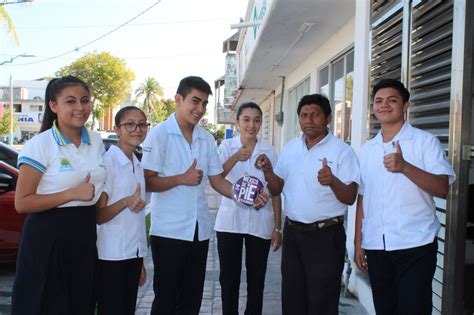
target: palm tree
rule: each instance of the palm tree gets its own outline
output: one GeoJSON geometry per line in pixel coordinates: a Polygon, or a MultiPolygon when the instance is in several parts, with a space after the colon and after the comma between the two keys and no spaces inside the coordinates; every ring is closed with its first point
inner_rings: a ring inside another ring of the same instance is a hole
{"type": "Polygon", "coordinates": [[[144,83],[143,83],[136,89],[135,94],[137,98],[143,97],[143,103],[142,108],[145,113],[150,118],[152,114],[156,112],[156,108],[161,97],[163,97],[163,91],[158,82],[152,77],[146,78],[144,83]]]}
{"type": "Polygon", "coordinates": [[[7,26],[7,31],[8,33],[12,38],[18,47],[19,45],[19,41],[14,24],[8,13],[3,6],[0,6],[0,22],[4,22],[7,26]]]}

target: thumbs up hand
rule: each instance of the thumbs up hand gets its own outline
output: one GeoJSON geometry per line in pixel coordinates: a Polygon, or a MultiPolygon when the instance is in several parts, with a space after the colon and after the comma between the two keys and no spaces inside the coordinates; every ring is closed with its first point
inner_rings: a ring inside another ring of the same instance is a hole
{"type": "Polygon", "coordinates": [[[135,191],[133,194],[126,198],[126,204],[129,209],[135,212],[139,212],[141,210],[146,206],[145,201],[141,199],[141,187],[140,183],[137,183],[137,186],[135,191]]]}
{"type": "Polygon", "coordinates": [[[406,162],[403,157],[402,151],[398,140],[395,144],[396,151],[393,153],[389,154],[384,157],[384,165],[389,172],[399,173],[403,172],[404,169],[406,165],[406,162]]]}
{"type": "Polygon", "coordinates": [[[251,157],[252,151],[244,145],[243,145],[234,155],[237,161],[245,161],[247,160],[251,157]]]}
{"type": "Polygon", "coordinates": [[[322,161],[322,167],[318,172],[317,178],[320,184],[323,185],[327,186],[332,184],[334,180],[334,177],[330,168],[328,165],[327,159],[325,157],[322,161]]]}
{"type": "Polygon", "coordinates": [[[181,174],[181,183],[182,185],[195,186],[199,185],[201,183],[203,176],[203,171],[199,169],[196,168],[197,165],[197,161],[198,160],[194,159],[192,164],[185,173],[181,174]]]}
{"type": "Polygon", "coordinates": [[[80,184],[74,188],[74,196],[75,196],[74,200],[85,201],[89,201],[93,199],[95,194],[95,186],[91,183],[89,182],[91,178],[90,172],[89,174],[88,172],[86,176],[84,179],[81,184],[80,184]]]}

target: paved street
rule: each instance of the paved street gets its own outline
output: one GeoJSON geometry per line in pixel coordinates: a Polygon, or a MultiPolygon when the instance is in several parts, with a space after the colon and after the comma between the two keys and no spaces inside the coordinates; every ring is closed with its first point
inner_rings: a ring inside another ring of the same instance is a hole
{"type": "Polygon", "coordinates": [[[15,263],[10,263],[8,264],[0,264],[0,315],[10,314],[11,295],[14,277],[15,271],[15,263]]]}

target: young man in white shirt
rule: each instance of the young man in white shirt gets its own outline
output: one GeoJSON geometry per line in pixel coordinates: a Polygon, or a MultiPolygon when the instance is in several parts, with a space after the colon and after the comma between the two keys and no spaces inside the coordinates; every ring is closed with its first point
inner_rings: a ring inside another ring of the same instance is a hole
{"type": "Polygon", "coordinates": [[[345,250],[345,235],[343,220],[347,207],[355,201],[359,179],[359,170],[357,158],[352,148],[334,136],[327,127],[332,120],[331,107],[328,98],[318,94],[304,96],[300,101],[297,110],[303,135],[287,143],[282,151],[274,172],[270,160],[264,154],[257,159],[261,165],[271,193],[276,194],[283,192],[285,199],[284,210],[286,214],[283,237],[282,266],[282,310],[285,315],[300,314],[298,315],[313,314],[337,315],[345,250]]]}
{"type": "Polygon", "coordinates": [[[403,119],[410,104],[408,91],[399,80],[385,79],[373,86],[373,111],[381,126],[380,132],[372,139],[362,146],[360,154],[361,183],[357,205],[355,241],[355,260],[358,268],[369,273],[375,307],[377,314],[396,314],[405,315],[432,314],[432,280],[436,266],[437,243],[436,236],[440,228],[433,197],[445,198],[448,192],[449,186],[455,179],[454,171],[446,159],[443,149],[438,139],[432,134],[413,127],[403,119]]]}
{"type": "Polygon", "coordinates": [[[151,199],[151,221],[150,236],[154,268],[154,286],[155,298],[153,302],[151,314],[198,314],[201,304],[204,282],[209,241],[212,231],[212,224],[205,195],[206,177],[208,177],[212,187],[224,196],[231,198],[232,185],[223,177],[223,170],[217,154],[214,138],[197,124],[205,114],[209,96],[212,92],[209,84],[199,77],[190,76],[181,80],[175,97],[176,111],[166,121],[155,127],[150,131],[143,145],[143,155],[142,162],[144,166],[147,191],[153,192],[151,199]]]}

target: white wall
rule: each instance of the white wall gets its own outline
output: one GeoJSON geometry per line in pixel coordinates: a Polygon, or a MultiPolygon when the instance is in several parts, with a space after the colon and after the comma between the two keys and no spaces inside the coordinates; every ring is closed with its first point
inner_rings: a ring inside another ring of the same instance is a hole
{"type": "MultiPolygon", "coordinates": [[[[296,122],[296,108],[289,108],[288,91],[310,75],[310,93],[317,93],[319,84],[318,79],[318,72],[319,68],[327,63],[335,57],[345,51],[353,45],[354,41],[354,32],[355,18],[353,17],[345,24],[330,38],[322,45],[317,49],[303,62],[293,71],[287,75],[285,83],[284,100],[284,123],[281,129],[278,138],[282,139],[286,139],[287,133],[292,131],[296,122]]],[[[275,94],[281,94],[281,85],[276,88],[275,94]]],[[[275,148],[280,149],[283,147],[284,143],[275,144],[275,148]]]]}

